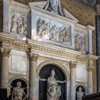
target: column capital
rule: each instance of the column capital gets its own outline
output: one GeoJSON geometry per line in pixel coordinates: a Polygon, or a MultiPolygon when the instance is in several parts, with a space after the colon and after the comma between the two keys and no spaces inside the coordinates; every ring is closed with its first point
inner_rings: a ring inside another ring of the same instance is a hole
{"type": "Polygon", "coordinates": [[[32,53],[31,49],[28,49],[28,51],[26,51],[28,56],[29,60],[37,61],[39,55],[34,53],[32,53]]]}
{"type": "Polygon", "coordinates": [[[93,61],[89,61],[88,64],[88,69],[87,67],[88,71],[91,71],[95,68],[94,63],[93,61]]]}
{"type": "Polygon", "coordinates": [[[6,56],[9,57],[11,50],[10,48],[5,48],[1,47],[0,50],[0,52],[2,56],[6,56]]]}
{"type": "Polygon", "coordinates": [[[76,68],[77,62],[75,61],[71,61],[70,64],[71,69],[72,68],[76,68]]]}

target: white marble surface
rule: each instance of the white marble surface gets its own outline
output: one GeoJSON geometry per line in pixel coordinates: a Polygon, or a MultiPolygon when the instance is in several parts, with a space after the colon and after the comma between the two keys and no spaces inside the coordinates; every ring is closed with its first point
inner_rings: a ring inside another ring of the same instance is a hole
{"type": "Polygon", "coordinates": [[[87,69],[85,64],[79,63],[78,64],[76,68],[76,81],[83,82],[87,82],[87,69]]]}
{"type": "Polygon", "coordinates": [[[16,73],[26,74],[28,70],[28,61],[27,57],[26,52],[14,50],[12,50],[11,53],[10,60],[11,58],[10,67],[10,71],[16,73]]]}

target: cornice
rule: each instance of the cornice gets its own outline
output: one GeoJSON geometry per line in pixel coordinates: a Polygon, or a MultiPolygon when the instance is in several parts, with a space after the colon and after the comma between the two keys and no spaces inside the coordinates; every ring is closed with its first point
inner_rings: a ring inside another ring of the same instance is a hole
{"type": "Polygon", "coordinates": [[[13,36],[9,34],[4,33],[0,33],[0,40],[2,44],[2,47],[8,46],[12,49],[14,49],[26,51],[31,47],[33,53],[34,50],[38,52],[42,51],[40,52],[42,53],[55,54],[55,55],[64,57],[65,58],[74,59],[76,61],[85,62],[85,64],[88,60],[89,59],[96,60],[97,58],[97,56],[93,55],[85,55],[78,51],[73,50],[57,46],[49,44],[48,44],[41,42],[33,40],[27,39],[26,41],[20,40],[15,39],[15,36],[13,36]]]}

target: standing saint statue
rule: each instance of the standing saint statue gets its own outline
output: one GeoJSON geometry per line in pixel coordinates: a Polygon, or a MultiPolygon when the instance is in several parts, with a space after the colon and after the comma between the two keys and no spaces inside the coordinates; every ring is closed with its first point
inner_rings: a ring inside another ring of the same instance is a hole
{"type": "Polygon", "coordinates": [[[77,100],[82,100],[82,96],[84,96],[84,92],[83,92],[81,87],[79,87],[79,91],[77,93],[77,100]]]}
{"type": "Polygon", "coordinates": [[[61,5],[60,0],[47,0],[47,2],[44,8],[45,9],[51,12],[53,12],[62,16],[64,16],[64,15],[61,5]]]}
{"type": "Polygon", "coordinates": [[[21,82],[17,82],[16,86],[17,85],[14,89],[13,87],[12,96],[12,100],[25,100],[27,97],[25,93],[23,88],[21,88],[21,82]]]}
{"type": "Polygon", "coordinates": [[[56,79],[54,78],[55,76],[55,71],[53,70],[52,69],[50,77],[47,79],[47,100],[61,100],[59,99],[61,95],[61,88],[58,84],[56,79]]]}

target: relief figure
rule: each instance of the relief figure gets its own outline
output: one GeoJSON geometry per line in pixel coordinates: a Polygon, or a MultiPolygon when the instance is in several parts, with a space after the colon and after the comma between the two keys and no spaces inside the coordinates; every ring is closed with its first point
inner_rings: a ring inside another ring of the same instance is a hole
{"type": "Polygon", "coordinates": [[[81,50],[81,35],[77,33],[75,37],[75,46],[76,50],[81,50]]]}
{"type": "Polygon", "coordinates": [[[16,33],[16,38],[18,39],[22,39],[27,37],[25,36],[27,33],[27,19],[25,15],[20,13],[17,13],[11,17],[11,25],[10,32],[16,33]]]}
{"type": "Polygon", "coordinates": [[[69,35],[71,35],[66,27],[62,28],[61,26],[60,31],[59,38],[59,42],[63,43],[61,42],[67,42],[71,41],[71,36],[69,35]]]}
{"type": "Polygon", "coordinates": [[[37,35],[41,37],[42,37],[46,34],[48,33],[48,24],[45,20],[39,19],[37,23],[37,35]]]}
{"type": "Polygon", "coordinates": [[[55,25],[53,26],[52,27],[49,32],[49,40],[58,41],[59,30],[57,26],[55,25]]]}
{"type": "Polygon", "coordinates": [[[17,23],[16,16],[14,14],[11,18],[11,26],[10,31],[16,33],[17,29],[17,23]]]}

